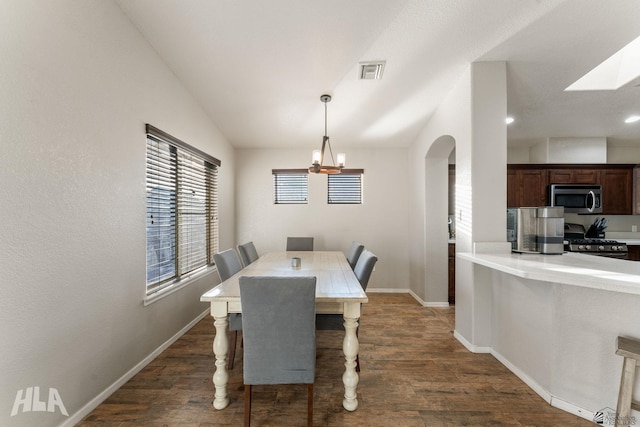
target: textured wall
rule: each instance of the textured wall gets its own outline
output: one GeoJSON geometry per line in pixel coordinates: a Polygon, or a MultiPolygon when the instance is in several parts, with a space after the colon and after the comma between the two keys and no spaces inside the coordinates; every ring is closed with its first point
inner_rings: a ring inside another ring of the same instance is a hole
{"type": "Polygon", "coordinates": [[[363,189],[363,205],[328,205],[327,200],[327,175],[309,175],[309,205],[274,205],[273,198],[272,168],[304,168],[310,164],[312,149],[243,149],[237,151],[237,236],[239,242],[253,240],[259,253],[277,250],[285,250],[286,236],[313,236],[316,250],[339,250],[347,252],[353,240],[360,241],[380,258],[368,286],[373,288],[408,289],[408,196],[407,153],[406,149],[344,149],[347,155],[347,167],[364,168],[363,189]]]}
{"type": "Polygon", "coordinates": [[[58,0],[54,2],[13,0],[3,2],[0,23],[0,142],[3,151],[0,157],[0,267],[2,293],[0,299],[0,338],[3,350],[0,371],[0,425],[49,426],[71,420],[58,411],[11,414],[17,391],[39,386],[42,401],[53,387],[57,390],[70,417],[207,309],[198,297],[218,280],[215,273],[149,306],[142,305],[145,291],[145,123],[150,123],[223,160],[220,174],[222,246],[234,243],[233,151],[216,128],[116,5],[109,1],[58,0]]]}

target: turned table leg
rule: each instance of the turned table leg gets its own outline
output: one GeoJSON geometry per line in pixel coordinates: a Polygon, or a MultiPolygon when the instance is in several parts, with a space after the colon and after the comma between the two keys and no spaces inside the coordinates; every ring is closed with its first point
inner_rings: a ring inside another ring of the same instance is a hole
{"type": "Polygon", "coordinates": [[[360,314],[360,303],[345,303],[344,319],[345,337],[343,343],[343,350],[345,357],[345,371],[342,378],[345,389],[343,403],[343,407],[349,411],[355,411],[358,405],[357,396],[357,386],[359,381],[359,377],[356,371],[356,359],[359,349],[359,344],[356,332],[358,325],[358,321],[360,314]]]}
{"type": "Polygon", "coordinates": [[[229,346],[228,329],[228,315],[225,303],[223,307],[215,307],[219,309],[215,310],[213,302],[211,310],[214,318],[214,324],[216,332],[213,344],[213,350],[216,360],[216,370],[213,376],[213,381],[215,388],[215,394],[213,404],[215,408],[220,410],[225,408],[229,403],[229,399],[227,393],[227,386],[229,375],[226,367],[227,363],[226,359],[229,346]]]}

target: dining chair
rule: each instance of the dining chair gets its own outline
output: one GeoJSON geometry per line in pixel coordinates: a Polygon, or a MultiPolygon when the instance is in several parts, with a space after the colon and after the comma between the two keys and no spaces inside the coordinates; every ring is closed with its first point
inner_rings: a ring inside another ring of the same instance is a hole
{"type": "Polygon", "coordinates": [[[314,237],[288,237],[287,240],[286,251],[314,251],[314,237]]]}
{"type": "Polygon", "coordinates": [[[363,249],[363,250],[354,268],[354,273],[363,289],[366,291],[372,272],[378,259],[378,257],[367,249],[363,249]]]}
{"type": "Polygon", "coordinates": [[[307,384],[307,425],[312,427],[313,417],[313,387],[315,376],[316,342],[315,335],[315,299],[316,277],[241,276],[239,280],[240,294],[243,318],[244,352],[243,374],[245,403],[244,408],[244,426],[250,426],[251,412],[251,386],[256,385],[293,384],[307,384]]]}
{"type": "MultiPolygon", "coordinates": [[[[221,282],[226,280],[242,269],[241,263],[236,252],[233,248],[231,248],[221,252],[214,254],[214,260],[221,282]]],[[[238,331],[242,329],[242,315],[238,313],[229,313],[229,347],[227,357],[227,370],[233,370],[236,348],[238,331]]]]}
{"type": "MultiPolygon", "coordinates": [[[[373,253],[365,249],[363,249],[354,269],[354,273],[360,284],[365,292],[373,269],[378,259],[373,253]]],[[[335,330],[344,331],[344,319],[342,314],[316,314],[316,330],[335,330]]],[[[360,373],[359,356],[356,356],[356,371],[360,373]]],[[[358,334],[359,326],[356,330],[356,334],[358,334]]]]}
{"type": "Polygon", "coordinates": [[[245,267],[247,266],[259,258],[259,256],[255,247],[254,243],[251,241],[244,244],[238,245],[237,249],[240,255],[242,262],[245,267]]]}
{"type": "Polygon", "coordinates": [[[353,241],[348,253],[347,253],[346,257],[352,269],[353,270],[365,246],[358,242],[354,241],[353,241]]]}

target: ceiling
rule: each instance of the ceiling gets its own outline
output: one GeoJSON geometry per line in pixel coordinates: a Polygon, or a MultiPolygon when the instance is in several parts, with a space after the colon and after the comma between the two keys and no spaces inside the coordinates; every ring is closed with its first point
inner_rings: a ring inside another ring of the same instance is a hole
{"type": "Polygon", "coordinates": [[[334,98],[328,105],[328,131],[334,147],[405,147],[412,143],[429,118],[472,61],[507,61],[508,111],[516,120],[508,128],[509,146],[526,145],[548,137],[607,137],[609,141],[640,145],[640,121],[630,126],[622,121],[631,113],[640,114],[640,81],[614,91],[563,92],[565,88],[640,34],[640,2],[633,0],[419,0],[116,0],[134,24],[235,147],[318,147],[324,130],[324,107],[319,95],[330,93],[334,98]],[[386,60],[382,80],[358,80],[358,62],[386,60]]]}

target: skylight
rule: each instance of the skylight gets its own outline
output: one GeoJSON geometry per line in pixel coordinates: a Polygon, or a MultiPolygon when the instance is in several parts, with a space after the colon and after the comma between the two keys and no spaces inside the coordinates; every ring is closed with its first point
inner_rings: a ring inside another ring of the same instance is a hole
{"type": "Polygon", "coordinates": [[[565,89],[567,91],[608,90],[616,90],[640,76],[640,36],[607,59],[584,76],[565,89]]]}

